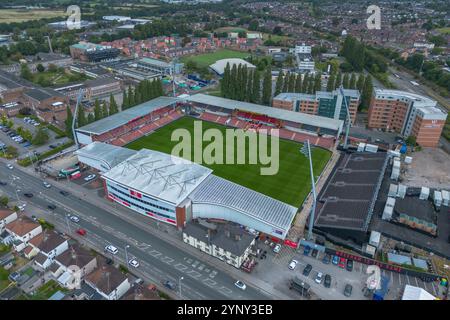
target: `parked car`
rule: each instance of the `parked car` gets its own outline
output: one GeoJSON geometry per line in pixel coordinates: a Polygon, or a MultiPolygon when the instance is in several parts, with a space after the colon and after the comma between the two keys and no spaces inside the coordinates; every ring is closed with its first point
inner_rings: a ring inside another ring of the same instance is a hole
{"type": "Polygon", "coordinates": [[[51,187],[51,184],[46,181],[43,181],[43,183],[44,187],[49,188],[51,187]]]}
{"type": "Polygon", "coordinates": [[[76,223],[78,223],[80,221],[79,217],[72,215],[74,216],[70,216],[70,220],[76,223]]]}
{"type": "Polygon", "coordinates": [[[76,233],[82,236],[85,236],[87,232],[86,231],[86,230],[81,228],[77,230],[76,229],[76,233]]]}
{"type": "Polygon", "coordinates": [[[326,288],[330,288],[331,286],[331,276],[328,274],[326,274],[324,278],[324,285],[326,288]]]}
{"type": "Polygon", "coordinates": [[[245,290],[246,288],[245,282],[244,284],[243,282],[239,280],[235,282],[235,286],[242,290],[245,290]]]}
{"type": "Polygon", "coordinates": [[[308,256],[311,249],[309,246],[305,246],[303,254],[306,256],[308,256]]]}
{"type": "Polygon", "coordinates": [[[163,282],[163,285],[168,288],[172,290],[175,290],[176,288],[176,284],[169,280],[167,280],[163,282]]]}
{"type": "Polygon", "coordinates": [[[30,198],[34,197],[33,196],[33,194],[31,193],[24,193],[24,196],[30,198]]]}
{"type": "Polygon", "coordinates": [[[351,259],[347,260],[346,269],[351,272],[353,269],[353,260],[349,260],[351,259]]]}
{"type": "Polygon", "coordinates": [[[69,192],[63,190],[62,189],[59,193],[64,196],[70,195],[69,194],[69,192]]]}
{"type": "Polygon", "coordinates": [[[323,257],[322,262],[325,264],[330,264],[331,260],[331,256],[328,254],[327,254],[323,257]]]}
{"type": "Polygon", "coordinates": [[[56,206],[52,204],[49,204],[47,207],[49,208],[47,209],[54,210],[56,209],[56,206]]]}
{"type": "Polygon", "coordinates": [[[303,275],[307,277],[308,275],[309,277],[309,275],[312,270],[312,265],[308,264],[307,264],[304,269],[302,273],[303,273],[303,275]]]}
{"type": "Polygon", "coordinates": [[[290,262],[289,267],[290,268],[288,269],[293,270],[295,269],[297,264],[298,264],[298,261],[294,259],[290,262]]]}
{"type": "Polygon", "coordinates": [[[341,257],[339,261],[338,267],[339,265],[339,267],[344,269],[346,266],[346,259],[341,257]]]}
{"type": "Polygon", "coordinates": [[[114,255],[118,253],[118,249],[114,246],[113,245],[109,245],[105,247],[105,251],[107,251],[114,255]]]}
{"type": "Polygon", "coordinates": [[[339,257],[335,255],[334,255],[332,259],[332,264],[337,265],[338,265],[339,261],[339,257]]]}
{"type": "Polygon", "coordinates": [[[139,263],[136,259],[131,259],[130,261],[129,259],[129,263],[128,261],[129,265],[130,265],[135,268],[139,267],[140,264],[139,263]]]}
{"type": "Polygon", "coordinates": [[[34,215],[31,216],[32,220],[36,222],[37,221],[37,217],[34,215]]]}
{"type": "Polygon", "coordinates": [[[312,257],[316,258],[318,255],[318,250],[317,249],[313,249],[311,255],[312,257]]]}
{"type": "Polygon", "coordinates": [[[85,180],[83,181],[90,181],[96,178],[96,175],[95,174],[91,174],[89,175],[83,179],[85,180]]]}
{"type": "Polygon", "coordinates": [[[26,205],[26,203],[23,204],[18,206],[19,209],[22,213],[25,209],[26,205]]]}
{"type": "Polygon", "coordinates": [[[275,253],[279,253],[281,249],[281,245],[279,244],[278,244],[274,247],[273,252],[275,253]]]}
{"type": "Polygon", "coordinates": [[[352,285],[348,284],[347,283],[344,289],[344,294],[346,297],[350,297],[352,293],[352,285]]]}
{"type": "Polygon", "coordinates": [[[322,282],[323,277],[323,273],[322,272],[318,272],[316,276],[315,281],[316,283],[321,284],[322,282]]]}

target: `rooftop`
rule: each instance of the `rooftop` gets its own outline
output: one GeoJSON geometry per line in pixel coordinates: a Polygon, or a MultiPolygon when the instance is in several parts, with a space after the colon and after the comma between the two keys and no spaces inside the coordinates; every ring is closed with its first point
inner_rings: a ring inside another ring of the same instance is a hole
{"type": "Polygon", "coordinates": [[[247,66],[247,68],[256,68],[256,66],[242,59],[236,58],[231,58],[229,59],[222,59],[217,61],[209,66],[212,69],[217,73],[219,74],[223,74],[225,70],[227,64],[229,64],[231,69],[235,64],[236,66],[243,65],[247,66]]]}
{"type": "Polygon", "coordinates": [[[93,142],[74,152],[79,156],[87,158],[93,159],[102,163],[101,166],[108,170],[114,167],[125,160],[137,153],[137,151],[108,144],[96,141],[93,142]]]}
{"type": "Polygon", "coordinates": [[[297,208],[237,184],[211,174],[189,197],[195,203],[205,203],[228,207],[232,208],[250,217],[264,222],[285,230],[290,228],[291,223],[297,211],[297,208]]]}
{"type": "Polygon", "coordinates": [[[43,89],[45,88],[34,88],[25,92],[26,95],[38,101],[43,101],[50,98],[55,97],[65,97],[61,93],[55,90],[49,88],[43,89]]]}
{"type": "Polygon", "coordinates": [[[38,236],[37,236],[33,239],[30,242],[36,239],[38,241],[34,241],[33,245],[37,247],[42,251],[40,252],[48,253],[53,250],[59,246],[63,243],[67,241],[66,239],[60,236],[60,235],[53,231],[43,230],[45,231],[38,236]]]}
{"type": "Polygon", "coordinates": [[[375,93],[377,96],[382,95],[380,96],[385,96],[385,99],[394,99],[403,98],[412,101],[414,101],[415,106],[436,106],[437,102],[436,101],[424,96],[417,94],[405,91],[398,90],[386,89],[375,88],[375,93]]]}
{"type": "Polygon", "coordinates": [[[117,269],[113,267],[108,265],[103,265],[105,266],[100,267],[95,270],[90,274],[86,276],[86,281],[94,286],[103,293],[107,295],[111,294],[116,288],[126,280],[127,280],[127,276],[125,275],[117,269]]]}
{"type": "MultiPolygon", "coordinates": [[[[326,98],[330,99],[337,95],[338,94],[338,90],[334,90],[331,92],[322,91],[318,91],[314,94],[294,93],[287,92],[278,94],[274,99],[293,101],[296,100],[317,100],[321,98],[326,98]]],[[[360,94],[358,90],[348,89],[344,89],[344,95],[347,97],[355,98],[359,98],[360,94]]]]}
{"type": "Polygon", "coordinates": [[[138,152],[103,175],[105,179],[124,185],[141,192],[147,195],[175,205],[181,202],[211,174],[212,170],[202,166],[186,160],[160,152],[146,149],[142,149],[138,152]]]}
{"type": "Polygon", "coordinates": [[[0,220],[2,220],[6,218],[15,213],[16,212],[8,209],[0,209],[0,220]]]}
{"type": "Polygon", "coordinates": [[[421,200],[416,196],[405,196],[405,199],[397,198],[394,207],[394,211],[399,214],[403,214],[420,219],[424,221],[435,223],[435,212],[433,206],[431,202],[426,200],[421,200]]]}
{"type": "Polygon", "coordinates": [[[165,68],[169,68],[171,65],[171,64],[165,61],[149,58],[143,58],[139,60],[139,63],[149,64],[154,65],[165,68]]]}
{"type": "Polygon", "coordinates": [[[279,119],[293,122],[337,131],[341,129],[343,125],[343,121],[330,118],[312,115],[265,106],[251,103],[238,101],[199,93],[191,96],[185,100],[190,102],[210,105],[227,109],[232,110],[238,109],[251,112],[262,114],[279,119]]]}
{"type": "Polygon", "coordinates": [[[55,258],[57,262],[66,267],[73,265],[75,265],[81,268],[85,267],[87,264],[95,258],[90,251],[82,247],[78,244],[75,244],[71,246],[70,245],[69,249],[64,252],[55,258]]]}
{"type": "Polygon", "coordinates": [[[35,222],[30,219],[26,217],[22,217],[6,225],[6,228],[10,231],[19,236],[23,236],[35,229],[41,226],[40,225],[40,224],[35,222]]]}
{"type": "Polygon", "coordinates": [[[154,111],[176,103],[180,99],[169,97],[162,96],[143,103],[134,107],[108,117],[97,121],[77,129],[77,131],[89,133],[98,135],[109,131],[119,127],[126,124],[130,121],[144,116],[154,111]]]}

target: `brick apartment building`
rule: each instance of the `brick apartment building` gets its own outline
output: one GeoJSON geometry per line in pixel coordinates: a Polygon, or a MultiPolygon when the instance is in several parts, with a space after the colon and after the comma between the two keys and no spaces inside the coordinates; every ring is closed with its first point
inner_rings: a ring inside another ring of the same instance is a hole
{"type": "Polygon", "coordinates": [[[24,93],[24,105],[32,109],[36,113],[37,117],[43,121],[51,123],[56,121],[59,122],[63,122],[67,118],[66,108],[69,102],[69,98],[52,89],[35,88],[29,90],[24,93]]]}
{"type": "Polygon", "coordinates": [[[379,89],[375,88],[369,109],[368,118],[368,127],[383,129],[400,133],[404,137],[414,136],[418,144],[425,147],[436,147],[447,118],[447,113],[437,107],[437,102],[424,96],[404,91],[379,89]]]}
{"type": "Polygon", "coordinates": [[[70,46],[70,53],[72,58],[86,62],[98,62],[111,60],[116,58],[120,54],[120,50],[116,48],[109,46],[100,45],[87,42],[81,42],[70,46]]]}
{"type": "Polygon", "coordinates": [[[360,102],[360,94],[358,90],[344,89],[344,95],[343,96],[337,89],[331,92],[318,91],[314,94],[292,93],[281,93],[273,98],[272,105],[273,107],[291,111],[293,111],[326,117],[336,119],[345,120],[347,116],[344,100],[345,96],[348,105],[351,118],[353,123],[355,122],[357,109],[360,102]]]}
{"type": "Polygon", "coordinates": [[[72,84],[68,86],[61,86],[55,89],[56,91],[72,100],[76,100],[80,90],[83,92],[83,100],[95,101],[94,100],[108,97],[112,94],[116,94],[122,91],[122,86],[121,81],[116,79],[112,77],[103,77],[95,79],[86,81],[83,83],[72,84]]]}

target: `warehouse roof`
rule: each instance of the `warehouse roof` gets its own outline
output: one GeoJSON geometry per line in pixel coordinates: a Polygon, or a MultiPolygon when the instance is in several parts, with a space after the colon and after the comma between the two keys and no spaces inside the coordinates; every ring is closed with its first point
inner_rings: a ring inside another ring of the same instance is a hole
{"type": "Polygon", "coordinates": [[[98,135],[109,131],[119,127],[127,123],[132,120],[137,118],[142,117],[154,111],[173,104],[180,100],[176,98],[162,96],[143,103],[134,107],[108,117],[97,121],[77,129],[77,131],[89,133],[98,135]]]}
{"type": "Polygon", "coordinates": [[[220,107],[231,110],[238,109],[267,115],[268,116],[282,120],[319,127],[339,131],[342,127],[344,121],[297,112],[280,109],[251,103],[244,102],[218,97],[202,94],[196,94],[186,99],[187,101],[220,107]]]}
{"type": "Polygon", "coordinates": [[[224,70],[225,70],[227,64],[229,64],[231,69],[235,64],[237,68],[240,65],[244,65],[248,67],[246,68],[257,68],[252,64],[242,59],[236,58],[231,58],[229,59],[222,59],[217,61],[209,66],[213,70],[220,75],[224,74],[224,70]]]}
{"type": "Polygon", "coordinates": [[[177,205],[181,202],[198,186],[211,174],[212,170],[187,160],[183,159],[160,152],[146,149],[141,150],[103,175],[105,178],[114,182],[124,185],[155,198],[177,205]]]}
{"type": "Polygon", "coordinates": [[[167,62],[160,60],[149,58],[143,58],[139,60],[139,63],[149,64],[165,68],[167,68],[171,66],[171,64],[167,62]]]}
{"type": "Polygon", "coordinates": [[[97,161],[104,165],[105,170],[110,169],[137,153],[137,151],[112,145],[96,141],[74,152],[80,157],[83,157],[97,161]]]}
{"type": "Polygon", "coordinates": [[[189,197],[195,203],[204,203],[232,208],[250,217],[283,229],[289,229],[292,221],[297,211],[297,208],[237,184],[211,174],[189,197]]]}

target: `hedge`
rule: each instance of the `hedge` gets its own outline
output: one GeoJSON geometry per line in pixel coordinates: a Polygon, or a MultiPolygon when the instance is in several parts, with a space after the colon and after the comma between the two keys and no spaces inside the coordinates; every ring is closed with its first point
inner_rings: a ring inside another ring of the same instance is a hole
{"type": "Polygon", "coordinates": [[[65,132],[57,127],[51,124],[49,124],[48,123],[47,128],[51,130],[57,134],[56,138],[62,138],[67,136],[65,132]]]}
{"type": "MultiPolygon", "coordinates": [[[[72,141],[70,141],[66,143],[53,149],[48,151],[41,154],[37,157],[37,161],[41,160],[58,153],[59,152],[73,145],[75,143],[72,141]]],[[[25,158],[17,161],[18,164],[25,167],[29,166],[32,162],[31,162],[30,158],[25,158]]]]}

